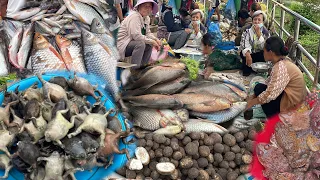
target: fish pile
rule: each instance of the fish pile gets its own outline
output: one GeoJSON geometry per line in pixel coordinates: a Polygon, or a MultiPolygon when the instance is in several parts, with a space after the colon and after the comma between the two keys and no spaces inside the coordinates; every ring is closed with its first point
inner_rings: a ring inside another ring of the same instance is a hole
{"type": "Polygon", "coordinates": [[[123,176],[128,179],[182,179],[221,180],[236,180],[242,174],[249,173],[252,160],[253,145],[256,132],[251,126],[249,130],[242,130],[235,133],[222,135],[215,133],[194,132],[190,133],[186,133],[182,132],[178,134],[169,136],[159,134],[149,133],[145,134],[136,132],[137,142],[137,147],[135,151],[135,157],[128,161],[127,165],[117,171],[118,174],[123,176]]]}
{"type": "Polygon", "coordinates": [[[236,25],[235,24],[230,22],[231,21],[227,19],[223,19],[222,23],[221,21],[220,24],[220,30],[222,34],[222,37],[223,41],[234,41],[236,37],[238,32],[237,29],[236,25]]]}
{"type": "Polygon", "coordinates": [[[240,85],[225,80],[217,81],[193,82],[189,79],[185,64],[178,61],[167,61],[162,63],[148,67],[132,75],[128,83],[123,88],[122,99],[126,102],[129,109],[129,113],[135,126],[160,134],[177,134],[183,130],[186,132],[215,132],[223,134],[229,131],[218,124],[224,123],[233,119],[244,111],[246,104],[244,101],[247,95],[240,85]]]}
{"type": "Polygon", "coordinates": [[[29,70],[33,73],[41,73],[49,71],[72,71],[82,73],[90,73],[102,78],[108,84],[107,89],[115,99],[119,99],[117,82],[116,81],[116,66],[120,57],[115,44],[115,40],[109,30],[110,26],[117,22],[117,16],[115,8],[112,3],[101,0],[56,0],[52,1],[45,0],[41,1],[26,1],[25,5],[17,12],[9,12],[6,16],[4,20],[0,19],[0,32],[3,36],[0,37],[0,75],[5,75],[12,71],[23,72],[29,70]]]}
{"type": "Polygon", "coordinates": [[[38,80],[32,86],[23,91],[19,91],[19,85],[13,93],[5,91],[3,105],[0,109],[0,151],[4,153],[0,155],[0,168],[5,170],[5,174],[2,178],[7,178],[10,170],[14,168],[25,174],[25,179],[66,179],[70,177],[75,179],[74,173],[77,171],[90,170],[94,168],[103,166],[106,168],[113,163],[113,154],[125,154],[129,160],[130,154],[126,148],[119,150],[119,142],[130,143],[125,139],[130,133],[130,126],[125,119],[126,131],[122,130],[122,125],[114,109],[107,110],[104,105],[102,94],[84,78],[76,76],[67,80],[63,77],[56,76],[46,81],[38,73],[38,80]],[[91,105],[86,99],[86,96],[91,96],[97,101],[91,105]],[[38,88],[40,82],[42,87],[38,88]]]}
{"type": "Polygon", "coordinates": [[[280,179],[304,179],[315,180],[320,178],[320,104],[319,99],[311,110],[304,108],[300,108],[300,110],[293,111],[286,113],[280,113],[280,122],[277,123],[275,127],[275,131],[270,140],[270,143],[259,143],[256,148],[257,155],[260,162],[265,168],[263,175],[271,180],[280,179]]]}

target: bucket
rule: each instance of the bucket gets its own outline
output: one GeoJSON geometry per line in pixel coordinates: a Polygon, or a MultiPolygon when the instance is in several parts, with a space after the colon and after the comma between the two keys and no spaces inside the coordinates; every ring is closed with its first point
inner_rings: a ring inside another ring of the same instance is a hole
{"type": "MultiPolygon", "coordinates": [[[[120,168],[126,163],[127,159],[125,154],[114,154],[113,164],[106,169],[103,167],[97,167],[89,171],[79,171],[75,173],[75,177],[79,180],[93,180],[102,179],[106,177],[120,168]]],[[[93,85],[99,84],[98,88],[102,93],[103,95],[101,99],[103,103],[106,99],[105,105],[106,109],[115,108],[114,102],[111,100],[113,99],[104,89],[101,85],[101,80],[95,76],[91,75],[81,74],[77,74],[77,76],[85,78],[93,85]]],[[[42,84],[36,76],[31,77],[27,78],[15,83],[8,87],[8,91],[14,91],[18,85],[19,87],[18,91],[22,91],[28,88],[32,85],[37,81],[39,82],[38,87],[42,87],[42,84]]],[[[13,168],[9,174],[8,180],[20,180],[24,179],[24,174],[13,168]]],[[[53,74],[48,73],[44,75],[42,75],[43,79],[47,81],[54,77],[58,76],[62,76],[69,80],[70,73],[64,72],[58,73],[51,73],[53,74]]],[[[119,149],[127,148],[131,156],[133,156],[136,145],[134,144],[127,145],[120,141],[119,142],[119,149]]],[[[118,118],[122,126],[122,130],[126,129],[124,121],[125,120],[124,116],[120,113],[118,113],[118,118]]],[[[90,103],[94,103],[96,101],[90,96],[86,98],[90,103]]],[[[0,94],[0,103],[2,103],[4,99],[4,95],[2,91],[0,94]]],[[[4,170],[0,170],[0,176],[4,176],[4,170]]],[[[130,136],[127,140],[131,139],[134,136],[130,136]]]]}

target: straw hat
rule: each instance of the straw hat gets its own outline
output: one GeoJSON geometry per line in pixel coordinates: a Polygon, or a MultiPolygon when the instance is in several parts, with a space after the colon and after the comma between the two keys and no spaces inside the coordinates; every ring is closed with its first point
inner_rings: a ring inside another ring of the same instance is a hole
{"type": "Polygon", "coordinates": [[[134,5],[134,10],[137,10],[139,5],[141,5],[141,4],[150,2],[154,4],[153,5],[152,14],[156,14],[158,11],[158,4],[153,0],[139,0],[135,6],[134,5]]]}

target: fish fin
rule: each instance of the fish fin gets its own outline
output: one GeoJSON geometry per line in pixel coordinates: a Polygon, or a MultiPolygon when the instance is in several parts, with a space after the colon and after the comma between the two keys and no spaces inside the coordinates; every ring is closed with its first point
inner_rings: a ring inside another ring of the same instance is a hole
{"type": "Polygon", "coordinates": [[[216,105],[215,101],[206,101],[202,103],[200,103],[206,106],[215,106],[216,105]]]}
{"type": "Polygon", "coordinates": [[[147,105],[148,104],[139,103],[132,101],[128,101],[130,102],[132,106],[141,106],[146,107],[147,105]]]}
{"type": "Polygon", "coordinates": [[[78,15],[78,18],[81,22],[86,23],[86,22],[82,16],[78,15]]]}
{"type": "Polygon", "coordinates": [[[111,51],[110,50],[104,43],[100,42],[98,43],[107,51],[109,55],[111,55],[111,51]]]}
{"type": "Polygon", "coordinates": [[[62,57],[52,45],[50,45],[49,48],[49,50],[55,54],[62,62],[64,62],[62,58],[62,57]]]}
{"type": "Polygon", "coordinates": [[[63,50],[63,59],[68,69],[71,69],[72,67],[72,61],[73,61],[70,53],[68,49],[66,48],[64,52],[63,50]]]}
{"type": "Polygon", "coordinates": [[[70,1],[70,6],[74,9],[76,9],[75,5],[71,2],[73,1],[70,1]]]}

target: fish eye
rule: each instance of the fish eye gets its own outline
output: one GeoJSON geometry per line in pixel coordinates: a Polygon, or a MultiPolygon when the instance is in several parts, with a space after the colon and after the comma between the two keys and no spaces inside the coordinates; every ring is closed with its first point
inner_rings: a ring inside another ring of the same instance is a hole
{"type": "Polygon", "coordinates": [[[88,32],[86,35],[86,37],[90,37],[91,36],[88,32]]]}
{"type": "Polygon", "coordinates": [[[101,25],[100,22],[97,22],[96,25],[99,26],[101,25]]]}
{"type": "Polygon", "coordinates": [[[41,35],[37,36],[37,40],[38,39],[42,38],[39,36],[41,35]]]}

